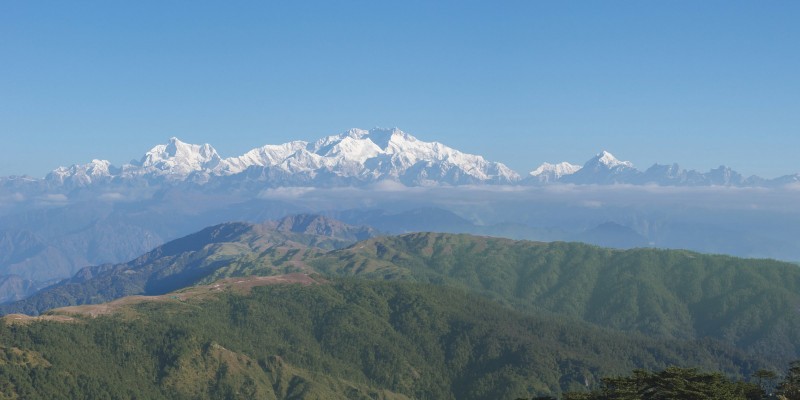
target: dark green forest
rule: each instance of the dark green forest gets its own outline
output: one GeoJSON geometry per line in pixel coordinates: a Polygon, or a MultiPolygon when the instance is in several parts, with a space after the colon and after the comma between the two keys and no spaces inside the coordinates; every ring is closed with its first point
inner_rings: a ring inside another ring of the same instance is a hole
{"type": "Polygon", "coordinates": [[[308,261],[317,270],[329,274],[375,279],[407,280],[457,287],[474,292],[522,312],[549,312],[562,317],[571,317],[609,328],[661,338],[702,340],[710,338],[731,344],[755,356],[773,360],[775,368],[800,357],[800,269],[793,264],[763,259],[747,259],[718,255],[708,255],[680,250],[637,249],[622,251],[575,243],[545,243],[449,234],[417,233],[400,236],[371,239],[308,261]]]}
{"type": "MultiPolygon", "coordinates": [[[[752,376],[750,381],[731,379],[718,372],[703,372],[695,368],[670,367],[660,371],[634,370],[630,375],[603,378],[599,386],[589,392],[567,392],[562,398],[566,400],[637,400],[641,399],[654,400],[689,399],[752,400],[772,399],[793,400],[800,399],[800,360],[790,364],[784,377],[779,380],[779,375],[772,370],[758,370],[752,376]]],[[[553,397],[539,396],[533,399],[545,400],[553,397]]]]}
{"type": "MultiPolygon", "coordinates": [[[[6,319],[0,327],[0,393],[7,398],[43,399],[74,398],[392,398],[455,399],[520,398],[586,390],[601,384],[604,376],[622,374],[637,368],[662,369],[672,365],[697,366],[707,370],[722,370],[727,376],[746,377],[765,366],[736,349],[719,343],[650,338],[640,334],[625,334],[586,323],[542,314],[523,314],[462,290],[425,284],[359,281],[348,279],[306,286],[297,284],[256,287],[248,294],[225,290],[209,297],[177,295],[161,301],[133,301],[110,314],[93,317],[73,313],[68,321],[6,319]]],[[[47,317],[66,316],[60,311],[47,317]]]]}

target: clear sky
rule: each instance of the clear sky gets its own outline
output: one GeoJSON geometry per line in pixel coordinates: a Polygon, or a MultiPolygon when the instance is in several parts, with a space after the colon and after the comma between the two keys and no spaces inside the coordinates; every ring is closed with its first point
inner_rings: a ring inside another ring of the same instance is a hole
{"type": "Polygon", "coordinates": [[[479,154],[524,173],[545,161],[584,162],[603,148],[643,169],[654,163],[678,162],[684,167],[706,170],[724,163],[744,173],[772,177],[800,170],[800,1],[483,1],[271,1],[110,1],[0,1],[0,175],[24,174],[43,176],[54,167],[104,158],[119,166],[173,136],[192,143],[211,143],[223,157],[238,155],[254,147],[297,139],[312,140],[351,128],[398,127],[426,141],[439,141],[462,151],[479,154]]]}

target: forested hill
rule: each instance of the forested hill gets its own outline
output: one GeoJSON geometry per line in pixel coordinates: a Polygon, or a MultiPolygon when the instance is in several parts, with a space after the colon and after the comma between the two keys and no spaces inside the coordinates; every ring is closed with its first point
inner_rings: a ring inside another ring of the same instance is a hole
{"type": "Polygon", "coordinates": [[[800,270],[795,264],[759,259],[746,259],[676,250],[637,249],[622,251],[575,243],[545,243],[451,234],[419,233],[369,239],[340,250],[325,252],[375,233],[316,216],[298,216],[275,223],[259,225],[236,223],[218,225],[167,244],[128,263],[87,268],[73,278],[22,301],[0,307],[3,313],[17,312],[36,313],[55,307],[101,302],[132,294],[157,294],[230,276],[269,275],[299,272],[382,280],[404,280],[438,284],[472,291],[523,312],[547,312],[622,331],[642,333],[655,338],[684,339],[713,339],[728,343],[759,357],[767,357],[780,366],[800,356],[800,270]]]}
{"type": "Polygon", "coordinates": [[[731,347],[711,341],[700,342],[649,338],[639,334],[625,334],[586,323],[535,312],[524,314],[463,290],[419,283],[333,280],[296,275],[267,278],[235,278],[158,297],[121,299],[109,304],[73,307],[54,311],[37,319],[13,314],[0,321],[0,397],[29,399],[126,398],[327,399],[515,399],[595,387],[603,376],[627,373],[634,368],[660,369],[673,364],[723,371],[734,376],[747,376],[765,364],[731,347]]]}
{"type": "Polygon", "coordinates": [[[303,271],[302,260],[327,250],[343,247],[376,234],[371,228],[348,225],[319,215],[294,215],[278,220],[255,224],[235,222],[216,225],[167,243],[126,263],[110,264],[84,268],[72,277],[40,291],[28,298],[13,303],[0,305],[0,314],[17,313],[36,314],[52,308],[74,305],[98,303],[130,295],[157,295],[192,285],[206,283],[231,275],[270,274],[303,271]]]}
{"type": "Polygon", "coordinates": [[[609,328],[643,333],[654,337],[694,339],[713,338],[733,344],[753,354],[774,359],[780,365],[800,356],[800,268],[793,264],[761,259],[747,259],[674,250],[638,249],[622,251],[575,243],[543,243],[449,234],[415,233],[400,236],[375,238],[324,255],[309,262],[316,270],[327,274],[356,276],[374,279],[399,279],[434,283],[463,288],[476,292],[522,311],[541,310],[576,318],[609,328]]]}
{"type": "Polygon", "coordinates": [[[757,357],[767,357],[780,366],[800,356],[800,269],[797,265],[769,260],[745,259],[675,250],[638,249],[622,251],[575,243],[545,243],[451,234],[421,233],[368,239],[341,250],[324,252],[356,238],[348,228],[327,229],[335,223],[309,223],[308,218],[296,218],[292,223],[301,233],[275,226],[225,223],[178,240],[125,264],[93,268],[21,302],[2,306],[3,312],[37,312],[60,306],[101,302],[132,294],[161,294],[176,289],[230,276],[269,275],[300,272],[378,280],[404,280],[437,284],[469,290],[522,312],[547,312],[622,331],[642,333],[657,338],[702,340],[708,338],[729,343],[757,357]],[[318,235],[326,232],[340,237],[318,235]]]}

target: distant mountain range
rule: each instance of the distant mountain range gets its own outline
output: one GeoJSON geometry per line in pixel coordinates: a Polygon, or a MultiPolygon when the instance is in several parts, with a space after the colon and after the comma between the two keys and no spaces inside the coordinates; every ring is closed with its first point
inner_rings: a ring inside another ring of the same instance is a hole
{"type": "Polygon", "coordinates": [[[704,173],[694,170],[687,170],[682,168],[677,164],[666,165],[655,164],[644,171],[637,170],[630,161],[620,161],[607,151],[602,151],[582,166],[564,162],[556,164],[545,163],[533,171],[529,175],[523,182],[528,183],[543,184],[558,183],[607,185],[616,184],[675,186],[722,186],[745,187],[777,187],[800,182],[800,174],[787,175],[774,179],[767,179],[756,176],[746,177],[726,166],[721,166],[704,173]]]}
{"type": "Polygon", "coordinates": [[[787,175],[774,179],[766,179],[755,176],[745,177],[725,165],[707,172],[683,169],[676,164],[668,165],[656,164],[644,171],[637,170],[631,162],[617,160],[610,152],[602,151],[581,166],[565,162],[554,164],[545,163],[523,177],[500,162],[488,161],[481,156],[464,153],[437,142],[424,142],[398,129],[352,129],[339,135],[329,136],[313,142],[295,141],[279,145],[265,145],[236,157],[222,158],[212,146],[185,143],[174,137],[166,144],[157,145],[138,160],[118,167],[105,160],[93,160],[89,163],[56,168],[43,179],[24,177],[0,177],[0,186],[10,191],[22,189],[45,191],[67,191],[81,188],[116,186],[148,187],[189,183],[219,190],[291,186],[330,187],[367,185],[383,181],[398,182],[406,186],[462,185],[474,184],[537,185],[560,183],[609,185],[614,184],[680,186],[716,186],[771,187],[800,182],[800,174],[787,175]]]}

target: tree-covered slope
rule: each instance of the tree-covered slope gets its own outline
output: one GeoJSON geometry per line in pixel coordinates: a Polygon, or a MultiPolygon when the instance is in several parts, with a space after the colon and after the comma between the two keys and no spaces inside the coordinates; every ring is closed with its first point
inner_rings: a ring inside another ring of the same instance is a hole
{"type": "Polygon", "coordinates": [[[723,370],[729,373],[747,375],[764,364],[749,359],[737,350],[714,342],[699,343],[668,339],[658,340],[637,334],[625,334],[572,320],[537,313],[526,315],[462,290],[414,283],[337,280],[315,284],[307,277],[295,280],[312,284],[286,284],[252,287],[278,278],[236,278],[159,297],[122,299],[108,305],[71,307],[36,318],[9,315],[0,324],[0,392],[4,397],[32,399],[87,398],[274,398],[287,399],[384,398],[457,399],[516,398],[579,389],[597,384],[600,376],[625,373],[634,368],[661,368],[673,364],[723,370]]]}
{"type": "MultiPolygon", "coordinates": [[[[77,276],[21,302],[0,307],[0,311],[33,313],[64,305],[96,303],[131,294],[159,294],[190,285],[206,283],[229,276],[268,275],[301,271],[382,280],[404,280],[450,286],[472,291],[523,312],[548,312],[609,328],[661,338],[693,340],[707,338],[726,342],[757,356],[771,358],[778,366],[800,356],[800,269],[797,265],[769,260],[745,259],[675,250],[638,249],[622,251],[575,243],[543,243],[461,235],[422,233],[369,239],[337,251],[323,252],[349,242],[315,233],[340,232],[335,223],[296,217],[297,232],[272,225],[223,224],[170,243],[127,264],[89,268],[77,276]]],[[[351,240],[357,237],[351,232],[347,238],[351,240]]]]}
{"type": "Polygon", "coordinates": [[[325,255],[310,262],[318,271],[335,275],[347,275],[379,279],[400,279],[441,284],[469,289],[524,311],[543,310],[580,319],[619,330],[640,332],[654,337],[695,339],[710,337],[725,341],[756,354],[772,358],[782,364],[800,355],[800,269],[796,265],[769,260],[745,259],[675,250],[638,249],[622,251],[575,243],[544,243],[448,234],[416,233],[401,236],[374,238],[325,255]]]}

